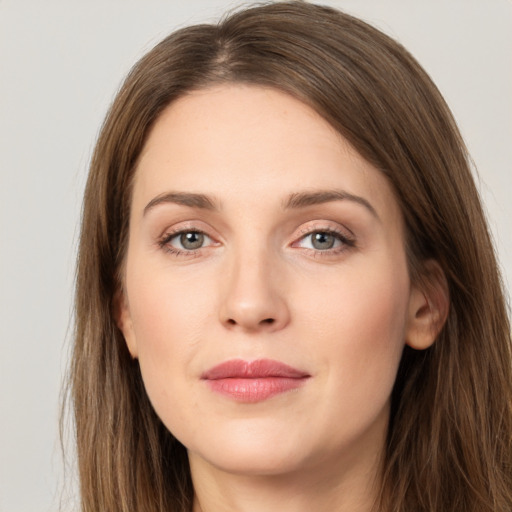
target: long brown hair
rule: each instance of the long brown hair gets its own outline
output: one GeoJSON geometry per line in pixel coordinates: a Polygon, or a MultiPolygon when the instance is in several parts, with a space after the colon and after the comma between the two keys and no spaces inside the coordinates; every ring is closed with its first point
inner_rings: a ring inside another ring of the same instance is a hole
{"type": "Polygon", "coordinates": [[[512,510],[512,364],[509,321],[493,248],[471,172],[467,152],[449,109],[430,78],[402,46],[366,23],[333,9],[300,2],[278,2],[238,11],[215,25],[200,25],[182,29],[165,39],[138,62],[127,77],[106,118],[91,163],[85,195],[77,271],[75,341],[70,382],[75,415],[82,508],[86,512],[190,512],[193,492],[185,448],[167,431],[154,412],[146,395],[137,362],[132,360],[114,318],[115,303],[122,286],[121,270],[126,249],[132,178],[148,132],[164,108],[188,91],[226,82],[258,84],[283,90],[311,106],[348,140],[360,154],[389,178],[405,218],[408,261],[412,280],[423,280],[426,272],[424,262],[435,258],[447,277],[451,304],[446,324],[432,347],[422,352],[405,348],[392,397],[392,407],[378,507],[378,511],[497,512],[512,510]]]}

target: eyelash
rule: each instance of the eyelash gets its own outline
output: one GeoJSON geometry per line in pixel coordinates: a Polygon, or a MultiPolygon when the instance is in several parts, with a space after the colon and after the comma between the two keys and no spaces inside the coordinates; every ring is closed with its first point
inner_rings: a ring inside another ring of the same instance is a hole
{"type": "MultiPolygon", "coordinates": [[[[324,234],[334,236],[341,244],[340,246],[324,250],[309,248],[302,248],[315,257],[326,257],[336,255],[356,246],[356,239],[333,228],[320,228],[316,227],[313,229],[303,231],[300,238],[292,244],[292,247],[309,237],[315,234],[324,234]]],[[[172,240],[184,234],[189,233],[199,234],[211,239],[205,232],[199,229],[189,228],[165,233],[158,241],[158,246],[167,253],[177,256],[192,257],[198,256],[200,251],[206,247],[202,247],[192,250],[184,250],[173,247],[170,243],[172,240]]]]}

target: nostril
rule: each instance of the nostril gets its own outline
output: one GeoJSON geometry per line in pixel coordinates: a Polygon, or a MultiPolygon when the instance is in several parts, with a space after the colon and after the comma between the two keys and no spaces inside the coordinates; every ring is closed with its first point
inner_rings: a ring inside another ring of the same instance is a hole
{"type": "MultiPolygon", "coordinates": [[[[272,318],[268,318],[258,321],[257,322],[257,323],[252,326],[256,328],[256,325],[262,326],[267,325],[273,325],[276,321],[276,319],[272,318]]],[[[239,325],[239,322],[233,318],[228,318],[226,321],[227,324],[233,326],[239,325]]],[[[240,322],[240,326],[241,325],[245,322],[240,322]]]]}

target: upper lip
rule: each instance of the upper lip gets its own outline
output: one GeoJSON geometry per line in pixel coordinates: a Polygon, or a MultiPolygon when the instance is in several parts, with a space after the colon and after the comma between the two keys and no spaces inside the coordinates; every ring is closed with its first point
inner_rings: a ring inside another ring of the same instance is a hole
{"type": "Polygon", "coordinates": [[[216,380],[230,378],[244,378],[248,379],[277,377],[284,378],[303,378],[311,376],[308,373],[290,366],[279,361],[267,359],[260,359],[251,361],[247,361],[239,359],[232,359],[219,364],[205,371],[201,376],[201,380],[216,380]]]}

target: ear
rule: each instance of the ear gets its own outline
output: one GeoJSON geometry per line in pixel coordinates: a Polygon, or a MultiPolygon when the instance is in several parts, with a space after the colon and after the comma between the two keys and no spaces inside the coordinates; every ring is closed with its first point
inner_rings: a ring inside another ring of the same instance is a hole
{"type": "Polygon", "coordinates": [[[424,350],[432,345],[440,332],[446,321],[449,309],[449,291],[446,277],[440,265],[434,260],[429,260],[424,263],[421,283],[412,286],[409,302],[408,320],[405,341],[411,348],[418,350],[424,350]]]}
{"type": "Polygon", "coordinates": [[[125,294],[123,290],[119,290],[116,294],[114,300],[114,311],[116,324],[123,334],[128,349],[133,359],[137,359],[138,355],[136,340],[128,302],[125,294]]]}

